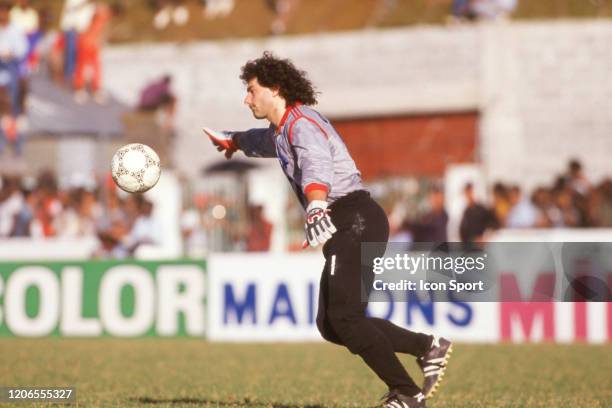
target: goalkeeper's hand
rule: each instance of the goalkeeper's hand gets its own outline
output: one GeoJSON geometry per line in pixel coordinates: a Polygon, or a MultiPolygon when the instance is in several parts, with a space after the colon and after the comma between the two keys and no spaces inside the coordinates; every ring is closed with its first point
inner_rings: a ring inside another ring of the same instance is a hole
{"type": "Polygon", "coordinates": [[[313,247],[315,247],[320,244],[324,244],[337,230],[333,224],[329,215],[330,210],[327,209],[327,202],[320,200],[314,200],[309,203],[306,212],[306,218],[305,229],[308,243],[313,247]]]}
{"type": "Polygon", "coordinates": [[[208,128],[203,128],[204,131],[211,141],[217,148],[218,151],[225,151],[225,156],[228,160],[238,149],[236,142],[232,139],[233,134],[232,132],[222,131],[215,131],[208,128]]]}

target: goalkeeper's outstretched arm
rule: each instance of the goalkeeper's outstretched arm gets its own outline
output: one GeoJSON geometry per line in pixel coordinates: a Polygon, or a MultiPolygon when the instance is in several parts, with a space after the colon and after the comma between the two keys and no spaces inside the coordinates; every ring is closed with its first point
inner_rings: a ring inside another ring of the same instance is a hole
{"type": "Polygon", "coordinates": [[[244,131],[216,131],[204,127],[204,131],[211,141],[217,148],[217,150],[225,152],[225,157],[229,160],[237,150],[242,150],[248,157],[263,157],[270,158],[277,157],[274,141],[274,129],[272,126],[268,128],[257,128],[244,131]]]}

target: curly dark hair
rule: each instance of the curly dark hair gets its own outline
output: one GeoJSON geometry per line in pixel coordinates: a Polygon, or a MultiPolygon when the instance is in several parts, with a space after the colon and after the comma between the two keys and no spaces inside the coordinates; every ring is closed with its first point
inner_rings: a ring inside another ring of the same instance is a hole
{"type": "Polygon", "coordinates": [[[242,71],[240,77],[246,84],[255,77],[262,86],[269,88],[278,88],[280,94],[285,100],[288,106],[291,106],[298,102],[308,105],[316,105],[317,101],[316,97],[317,93],[311,82],[307,77],[306,71],[298,70],[290,60],[277,58],[271,52],[265,51],[263,56],[257,59],[248,61],[241,69],[242,71]]]}

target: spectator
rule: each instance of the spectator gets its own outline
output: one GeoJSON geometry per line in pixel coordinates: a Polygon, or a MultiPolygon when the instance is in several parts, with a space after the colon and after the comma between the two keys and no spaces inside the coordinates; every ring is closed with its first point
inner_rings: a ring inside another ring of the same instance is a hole
{"type": "Polygon", "coordinates": [[[106,190],[104,193],[103,207],[96,226],[98,239],[100,242],[100,246],[93,255],[96,258],[124,259],[130,255],[128,250],[123,243],[129,231],[130,222],[124,208],[124,203],[117,194],[112,181],[105,183],[106,190]]]}
{"type": "Polygon", "coordinates": [[[163,77],[148,84],[141,92],[140,96],[139,109],[145,111],[152,111],[168,105],[174,105],[175,97],[171,89],[172,77],[169,75],[164,75],[163,77]]]}
{"type": "Polygon", "coordinates": [[[509,196],[509,192],[507,188],[503,183],[498,182],[494,184],[492,194],[493,192],[493,200],[492,207],[495,217],[497,221],[498,225],[502,227],[506,225],[506,220],[511,208],[509,196]]]}
{"type": "Polygon", "coordinates": [[[409,251],[415,240],[414,235],[412,230],[415,225],[406,219],[398,226],[394,228],[389,238],[389,242],[394,244],[393,247],[396,250],[405,251],[409,251]]]}
{"type": "Polygon", "coordinates": [[[568,187],[563,185],[558,185],[553,192],[554,200],[556,206],[560,212],[560,219],[557,226],[562,227],[578,227],[580,224],[580,213],[574,205],[572,194],[572,190],[568,187]]]}
{"type": "Polygon", "coordinates": [[[142,204],[144,197],[140,195],[128,195],[125,199],[123,203],[123,209],[126,219],[125,221],[128,229],[131,229],[136,220],[140,214],[142,204]]]}
{"type": "Polygon", "coordinates": [[[161,30],[166,28],[170,24],[171,20],[171,8],[168,0],[157,0],[152,2],[154,7],[156,11],[153,20],[153,25],[155,29],[161,30]]]}
{"type": "Polygon", "coordinates": [[[477,19],[494,19],[500,17],[505,17],[511,14],[516,8],[518,0],[454,0],[451,8],[452,16],[457,19],[461,20],[466,19],[470,20],[477,19]]]}
{"type": "Polygon", "coordinates": [[[61,191],[59,195],[62,202],[62,211],[55,217],[54,228],[58,236],[71,237],[92,237],[96,235],[96,228],[99,222],[101,215],[101,208],[97,201],[94,193],[83,188],[79,187],[68,191],[61,191]]]}
{"type": "Polygon", "coordinates": [[[10,176],[2,178],[2,188],[0,191],[0,237],[9,237],[14,228],[14,221],[20,212],[23,205],[23,196],[19,187],[20,182],[18,177],[10,176]]]}
{"type": "Polygon", "coordinates": [[[59,85],[64,85],[64,74],[63,70],[64,58],[64,51],[63,46],[64,40],[63,35],[59,30],[55,28],[53,20],[53,15],[49,7],[42,7],[39,12],[39,31],[40,39],[37,41],[35,50],[32,57],[31,65],[34,72],[38,70],[41,61],[44,61],[49,71],[49,75],[53,82],[59,85]]]}
{"type": "Polygon", "coordinates": [[[415,242],[448,242],[447,233],[448,215],[444,207],[444,195],[441,189],[435,187],[429,194],[429,202],[430,210],[423,216],[419,222],[414,224],[412,228],[414,230],[415,242]]]}
{"type": "Polygon", "coordinates": [[[130,253],[123,243],[124,238],[127,234],[126,226],[118,221],[113,221],[109,228],[98,232],[98,238],[100,242],[99,248],[94,252],[93,257],[97,258],[124,259],[130,256],[130,253]]]}
{"type": "Polygon", "coordinates": [[[246,249],[249,252],[260,252],[269,251],[270,247],[273,225],[264,217],[262,205],[252,206],[249,209],[249,231],[247,236],[246,249]]]}
{"type": "Polygon", "coordinates": [[[172,77],[169,75],[164,75],[163,77],[146,85],[144,89],[141,91],[138,109],[142,111],[160,111],[164,113],[164,121],[163,126],[166,131],[172,131],[174,128],[174,122],[176,107],[176,98],[171,88],[172,82],[172,77]]]}
{"type": "Polygon", "coordinates": [[[270,27],[272,34],[277,35],[284,34],[287,30],[289,21],[293,13],[299,5],[300,0],[267,0],[268,5],[274,12],[276,16],[270,27]]]}
{"type": "Polygon", "coordinates": [[[451,11],[452,16],[459,20],[464,19],[472,19],[475,17],[472,12],[470,5],[473,0],[454,0],[452,4],[451,11]]]}
{"type": "Polygon", "coordinates": [[[14,144],[14,150],[17,155],[21,154],[24,140],[17,127],[17,118],[19,114],[19,64],[26,55],[27,49],[27,39],[25,35],[22,31],[10,22],[10,16],[11,4],[5,1],[0,1],[0,109],[2,116],[0,130],[0,154],[2,154],[4,147],[8,142],[14,144]]]}
{"type": "Polygon", "coordinates": [[[462,217],[460,225],[460,235],[461,241],[467,243],[480,242],[483,240],[485,232],[489,229],[497,226],[492,214],[485,206],[478,202],[476,200],[474,196],[473,185],[469,183],[464,187],[464,192],[467,204],[462,217]]]}
{"type": "Polygon", "coordinates": [[[514,186],[510,189],[510,193],[509,195],[511,208],[507,218],[506,227],[509,228],[535,228],[538,221],[538,212],[536,208],[529,198],[523,198],[520,188],[518,186],[514,186]]]}
{"type": "Polygon", "coordinates": [[[165,29],[172,21],[178,26],[182,26],[188,23],[190,17],[188,8],[184,5],[184,0],[157,0],[152,2],[154,7],[155,7],[156,11],[153,21],[153,26],[159,30],[165,29]]]}
{"type": "Polygon", "coordinates": [[[598,226],[603,227],[612,227],[612,180],[607,179],[600,184],[597,189],[600,193],[600,197],[601,201],[600,206],[596,207],[597,203],[596,202],[592,203],[592,210],[591,210],[594,214],[594,218],[598,219],[598,226]]]}
{"type": "Polygon", "coordinates": [[[51,237],[56,235],[54,223],[55,218],[64,210],[58,193],[57,181],[53,173],[49,171],[44,171],[39,175],[37,184],[40,196],[40,203],[36,217],[39,221],[41,225],[43,234],[46,237],[51,237]]]}
{"type": "Polygon", "coordinates": [[[111,190],[106,192],[104,201],[102,207],[100,216],[98,219],[97,227],[98,231],[105,231],[110,229],[116,222],[124,225],[128,225],[128,219],[123,207],[123,203],[114,190],[111,190]]]}
{"type": "Polygon", "coordinates": [[[19,212],[15,215],[13,227],[10,236],[13,237],[24,237],[41,238],[43,235],[41,226],[39,222],[35,217],[39,203],[38,192],[34,189],[32,190],[24,189],[22,190],[23,204],[19,212]]]}
{"type": "Polygon", "coordinates": [[[172,15],[172,19],[174,23],[178,26],[184,26],[188,22],[190,17],[189,10],[185,5],[185,0],[174,0],[174,9],[172,15]]]}
{"type": "Polygon", "coordinates": [[[549,190],[543,187],[539,187],[532,193],[532,201],[538,213],[535,227],[540,228],[550,228],[559,225],[561,217],[560,212],[557,207],[553,204],[551,195],[549,190]]]}
{"type": "Polygon", "coordinates": [[[36,32],[39,28],[39,19],[38,12],[29,4],[29,0],[17,0],[11,10],[10,15],[11,22],[21,29],[24,33],[29,34],[36,32]]]}
{"type": "Polygon", "coordinates": [[[52,222],[54,233],[57,237],[72,238],[80,236],[79,231],[80,229],[78,211],[79,201],[78,192],[64,191],[59,191],[58,198],[61,203],[61,211],[55,216],[53,218],[52,222]]]}
{"type": "Polygon", "coordinates": [[[20,29],[27,36],[28,44],[27,54],[23,62],[21,72],[23,76],[32,72],[37,61],[36,58],[36,46],[42,35],[40,24],[39,12],[31,6],[29,0],[17,0],[11,10],[10,15],[11,23],[20,29]]]}
{"type": "Polygon", "coordinates": [[[92,1],[88,0],[65,0],[60,25],[63,34],[57,48],[62,48],[64,51],[63,65],[64,69],[64,80],[66,84],[73,85],[76,68],[78,51],[77,48],[79,35],[90,27],[96,8],[92,1]]]}
{"type": "Polygon", "coordinates": [[[604,198],[603,191],[598,187],[590,190],[590,194],[586,198],[586,209],[585,226],[590,227],[598,227],[603,226],[602,215],[605,203],[604,198]]]}
{"type": "Polygon", "coordinates": [[[80,227],[79,232],[80,236],[95,236],[96,232],[96,229],[102,214],[102,209],[97,200],[95,193],[92,191],[81,188],[79,191],[78,214],[80,227]]]}
{"type": "Polygon", "coordinates": [[[235,6],[235,0],[203,0],[204,10],[204,15],[206,19],[210,20],[218,18],[224,18],[231,14],[235,6]]]}
{"type": "Polygon", "coordinates": [[[575,193],[585,197],[589,193],[591,189],[591,185],[590,183],[584,174],[583,170],[582,165],[579,160],[573,159],[568,163],[567,179],[569,186],[575,193]]]}
{"type": "Polygon", "coordinates": [[[29,4],[29,0],[18,0],[12,8],[10,14],[11,23],[20,29],[26,35],[28,44],[26,55],[20,61],[19,71],[18,94],[16,112],[18,119],[17,125],[20,130],[24,127],[25,115],[25,105],[29,87],[29,77],[36,67],[38,62],[36,47],[42,36],[42,32],[40,28],[38,12],[29,4]]]}
{"type": "Polygon", "coordinates": [[[79,36],[77,44],[77,60],[74,78],[75,96],[75,100],[79,103],[83,103],[87,100],[86,83],[88,79],[85,77],[87,70],[92,74],[89,80],[92,92],[97,103],[102,104],[105,102],[105,97],[101,91],[101,74],[100,51],[103,40],[104,31],[111,17],[111,12],[109,7],[103,4],[98,4],[95,8],[95,12],[89,26],[79,36]]]}
{"type": "Polygon", "coordinates": [[[478,18],[487,19],[494,19],[509,16],[516,8],[518,0],[470,0],[469,2],[470,12],[478,18]]]}
{"type": "Polygon", "coordinates": [[[135,220],[131,230],[124,240],[124,244],[132,254],[140,245],[147,244],[155,244],[161,242],[161,233],[159,224],[153,215],[153,203],[144,199],[138,200],[138,215],[135,220]]]}

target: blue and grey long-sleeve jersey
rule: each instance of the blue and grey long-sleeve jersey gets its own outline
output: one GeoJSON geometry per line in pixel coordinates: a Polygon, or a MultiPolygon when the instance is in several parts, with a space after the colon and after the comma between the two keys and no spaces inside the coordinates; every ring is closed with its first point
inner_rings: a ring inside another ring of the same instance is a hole
{"type": "Polygon", "coordinates": [[[327,200],[330,204],[344,195],[363,188],[360,174],[342,139],[335,130],[328,119],[315,110],[305,105],[297,105],[287,108],[278,128],[272,126],[262,129],[253,129],[243,132],[236,132],[233,137],[241,150],[249,157],[277,157],[283,170],[302,206],[306,208],[308,204],[305,193],[319,189],[327,192],[327,200]]]}

